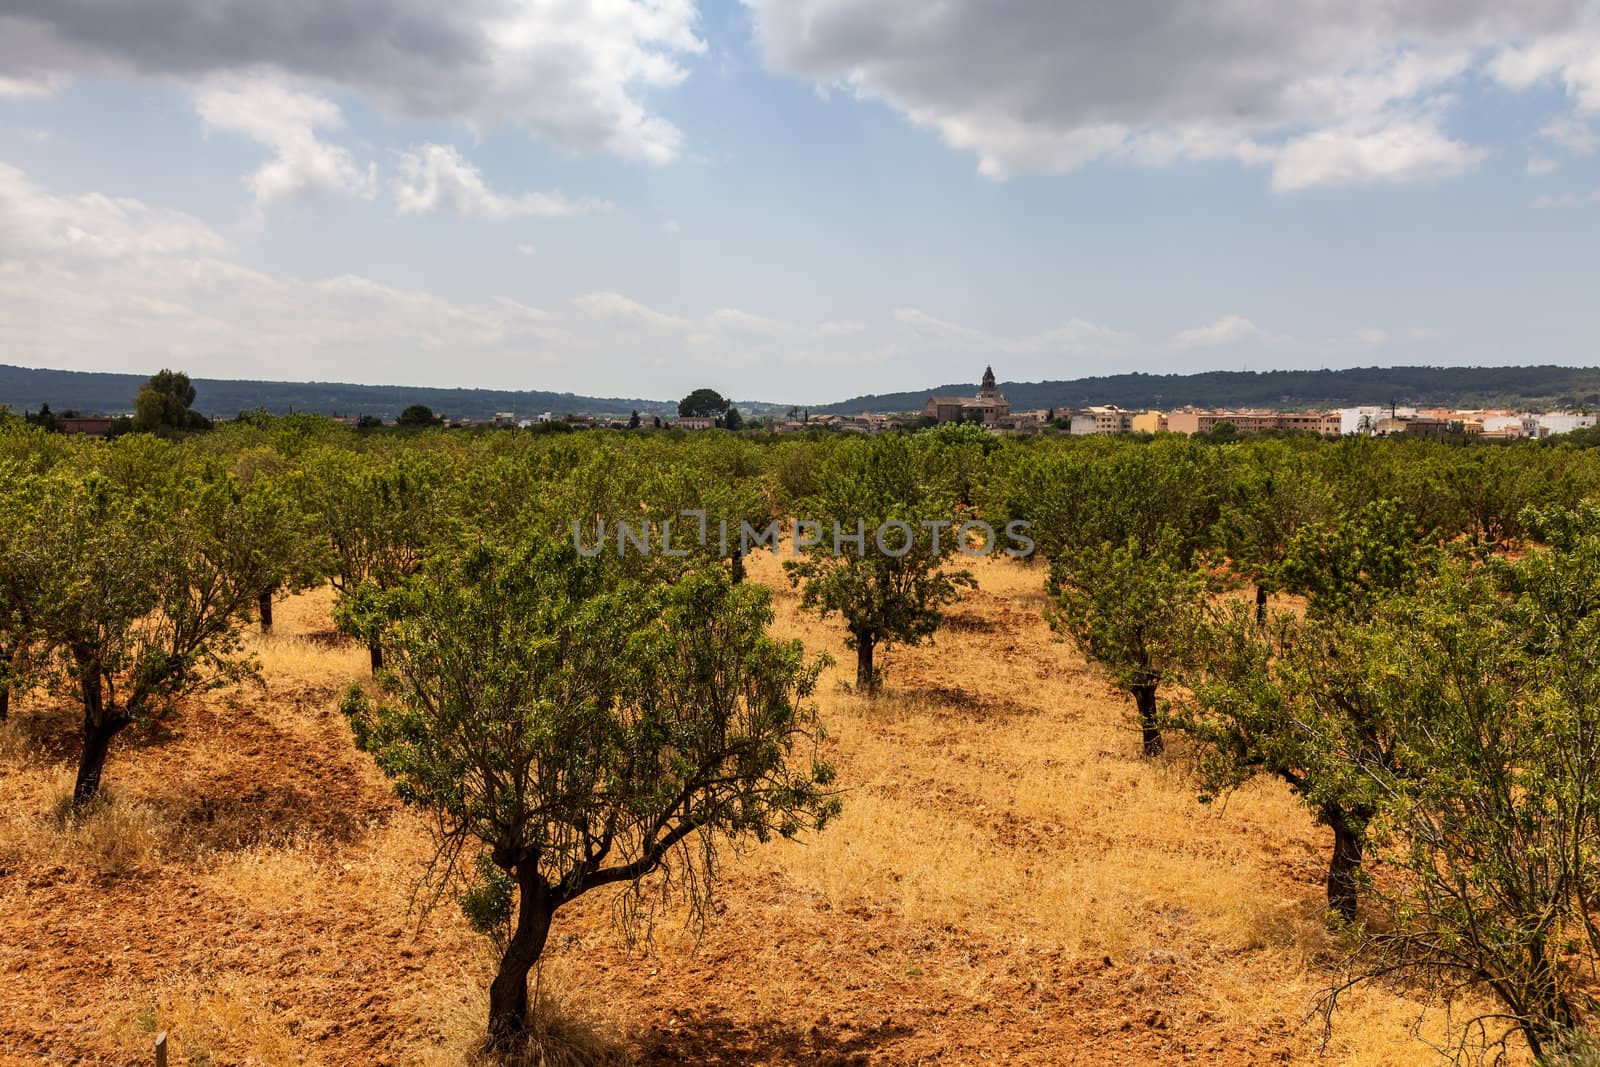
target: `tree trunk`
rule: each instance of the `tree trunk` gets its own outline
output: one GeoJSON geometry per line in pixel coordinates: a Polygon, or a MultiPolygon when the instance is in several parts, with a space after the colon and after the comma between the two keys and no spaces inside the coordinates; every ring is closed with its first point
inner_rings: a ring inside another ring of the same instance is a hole
{"type": "Polygon", "coordinates": [[[131,722],[125,715],[112,714],[104,707],[101,680],[97,666],[85,669],[80,668],[82,694],[84,707],[83,742],[73,795],[73,807],[80,808],[89,803],[98,794],[104,766],[111,741],[131,722]]]}
{"type": "Polygon", "coordinates": [[[870,695],[875,695],[878,690],[878,679],[874,666],[875,639],[858,636],[856,641],[857,649],[857,672],[856,687],[858,691],[870,695]]]}
{"type": "Polygon", "coordinates": [[[1352,822],[1349,816],[1334,816],[1329,822],[1334,832],[1334,845],[1327,878],[1327,907],[1348,923],[1356,919],[1358,880],[1363,857],[1364,823],[1352,822]]]}
{"type": "Polygon", "coordinates": [[[515,873],[518,884],[518,919],[489,990],[488,1048],[506,1052],[528,1028],[528,976],[541,955],[549,933],[554,910],[548,896],[548,887],[538,873],[536,862],[530,861],[519,866],[515,873]]]}
{"type": "Polygon", "coordinates": [[[270,634],[273,629],[273,600],[275,590],[272,586],[261,592],[258,597],[258,606],[260,625],[260,631],[264,634],[270,634]]]}
{"type": "Polygon", "coordinates": [[[1161,755],[1164,750],[1164,744],[1159,728],[1156,699],[1157,688],[1155,684],[1132,686],[1132,693],[1135,699],[1139,721],[1142,733],[1142,751],[1147,758],[1161,755]]]}
{"type": "Polygon", "coordinates": [[[19,653],[17,648],[0,649],[0,724],[8,721],[11,684],[11,668],[19,653]]]}
{"type": "Polygon", "coordinates": [[[731,566],[730,570],[731,582],[735,584],[741,583],[745,577],[745,566],[743,560],[743,552],[739,547],[733,547],[731,555],[731,566]]]}
{"type": "Polygon", "coordinates": [[[384,660],[382,647],[379,642],[373,641],[369,645],[371,672],[375,674],[384,668],[384,660]]]}
{"type": "Polygon", "coordinates": [[[1267,590],[1263,584],[1257,583],[1255,593],[1255,616],[1257,624],[1264,624],[1266,620],[1268,597],[1267,590]]]}

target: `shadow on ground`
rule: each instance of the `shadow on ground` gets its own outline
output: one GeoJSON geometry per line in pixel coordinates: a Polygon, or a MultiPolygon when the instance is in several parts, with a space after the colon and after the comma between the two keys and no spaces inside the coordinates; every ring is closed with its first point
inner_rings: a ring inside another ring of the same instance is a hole
{"type": "Polygon", "coordinates": [[[775,1022],[745,1024],[712,1007],[678,1015],[679,1025],[669,1028],[655,1027],[640,1037],[636,1062],[645,1065],[711,1064],[726,1065],[801,1063],[818,1067],[855,1067],[877,1061],[875,1053],[913,1034],[908,1027],[888,1021],[862,1029],[823,1020],[806,1028],[775,1022]]]}

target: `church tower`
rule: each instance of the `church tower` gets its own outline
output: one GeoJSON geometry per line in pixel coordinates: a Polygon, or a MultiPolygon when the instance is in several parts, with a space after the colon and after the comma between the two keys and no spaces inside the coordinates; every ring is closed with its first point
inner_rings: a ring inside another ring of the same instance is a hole
{"type": "Polygon", "coordinates": [[[998,396],[995,376],[991,367],[986,367],[978,396],[983,399],[994,399],[998,396]]]}

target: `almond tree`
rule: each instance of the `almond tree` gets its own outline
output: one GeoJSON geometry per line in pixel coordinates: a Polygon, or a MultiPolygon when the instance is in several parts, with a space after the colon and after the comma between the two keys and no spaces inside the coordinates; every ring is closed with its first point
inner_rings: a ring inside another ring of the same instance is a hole
{"type": "Polygon", "coordinates": [[[1304,618],[1288,613],[1263,621],[1237,604],[1223,604],[1195,622],[1192,653],[1184,660],[1186,682],[1193,696],[1172,708],[1165,723],[1192,738],[1203,784],[1202,801],[1218,796],[1260,773],[1281,779],[1334,834],[1327,878],[1328,908],[1346,920],[1355,919],[1370,825],[1378,813],[1380,799],[1371,768],[1398,775],[1404,771],[1404,716],[1385,695],[1384,674],[1391,637],[1383,622],[1385,606],[1413,593],[1438,565],[1435,552],[1417,542],[1414,523],[1394,501],[1379,501],[1333,522],[1314,523],[1295,533],[1279,568],[1287,587],[1308,597],[1304,618]]]}
{"type": "Polygon", "coordinates": [[[1213,540],[1220,499],[1220,470],[1216,450],[1184,441],[1159,439],[1153,443],[1087,442],[1061,453],[1039,457],[1017,470],[1005,495],[1009,514],[1032,523],[1032,534],[1051,565],[1046,587],[1055,605],[1050,625],[1072,637],[1085,658],[1100,665],[1134,700],[1143,754],[1154,757],[1164,750],[1157,707],[1158,687],[1181,666],[1188,640],[1208,586],[1201,555],[1213,540]]]}
{"type": "Polygon", "coordinates": [[[1321,1007],[1331,1017],[1345,990],[1358,982],[1404,976],[1447,998],[1464,989],[1493,997],[1497,1007],[1465,1021],[1464,1033],[1503,1059],[1512,1036],[1521,1035],[1537,1063],[1578,1063],[1565,1049],[1600,1019],[1593,981],[1600,958],[1600,861],[1594,846],[1600,831],[1600,511],[1588,505],[1573,511],[1526,509],[1518,521],[1548,544],[1520,559],[1450,564],[1410,595],[1390,598],[1372,614],[1373,641],[1362,653],[1373,703],[1396,727],[1401,761],[1352,760],[1348,770],[1369,780],[1380,805],[1367,839],[1387,873],[1368,887],[1379,920],[1357,927],[1344,979],[1324,994],[1321,1007]]]}
{"type": "Polygon", "coordinates": [[[816,490],[802,503],[804,520],[815,523],[811,543],[794,545],[804,558],[784,563],[791,583],[802,587],[801,605],[824,616],[837,613],[846,621],[848,645],[857,652],[856,689],[867,694],[876,693],[880,678],[875,662],[876,649],[895,641],[915,646],[933,636],[943,620],[943,608],[958,598],[960,590],[977,585],[970,572],[946,568],[961,547],[961,513],[947,492],[926,468],[924,452],[906,437],[895,435],[854,442],[835,451],[816,474],[816,490]]]}
{"type": "Polygon", "coordinates": [[[1052,627],[1070,635],[1086,658],[1097,664],[1134,699],[1144,756],[1158,756],[1164,751],[1157,700],[1160,685],[1178,671],[1191,647],[1194,629],[1204,607],[1207,579],[1184,554],[1181,539],[1167,531],[1146,547],[1131,539],[1121,544],[1104,543],[1064,549],[1051,563],[1050,580],[1055,608],[1048,617],[1052,627]]]}
{"type": "Polygon", "coordinates": [[[473,924],[502,942],[501,960],[489,992],[488,1044],[501,1050],[517,1044],[528,1023],[528,976],[541,957],[557,909],[589,891],[614,885],[635,901],[646,877],[666,867],[666,883],[702,906],[713,885],[720,844],[820,829],[838,810],[831,769],[817,754],[821,731],[809,699],[822,665],[806,661],[802,643],[771,638],[769,592],[757,586],[731,584],[720,571],[701,567],[669,585],[644,586],[608,575],[605,560],[583,558],[572,544],[533,536],[516,548],[475,546],[458,559],[441,559],[387,595],[368,590],[359,605],[388,653],[376,704],[354,687],[344,703],[359,745],[373,756],[403,799],[426,810],[436,831],[437,856],[429,871],[438,892],[454,887],[473,924]]]}
{"type": "Polygon", "coordinates": [[[58,687],[79,697],[83,708],[83,740],[73,800],[80,807],[96,796],[111,743],[122,731],[158,716],[180,697],[236,681],[250,669],[239,645],[239,630],[258,591],[268,581],[270,564],[254,547],[257,534],[243,486],[229,476],[173,482],[160,493],[141,493],[94,472],[84,475],[58,469],[41,480],[42,500],[25,534],[35,599],[33,623],[52,650],[51,672],[58,687]]]}
{"type": "Polygon", "coordinates": [[[330,582],[338,595],[335,618],[342,631],[367,643],[374,673],[382,667],[382,648],[375,635],[362,631],[345,608],[349,597],[362,590],[388,591],[419,570],[427,555],[443,536],[449,516],[443,492],[445,473],[432,456],[408,449],[394,455],[361,453],[323,447],[306,458],[311,510],[327,543],[330,582]]]}
{"type": "Polygon", "coordinates": [[[25,536],[37,491],[36,479],[27,478],[13,461],[0,459],[0,723],[8,720],[12,691],[27,689],[29,654],[35,638],[32,615],[36,596],[28,586],[31,575],[26,556],[27,542],[25,536]]]}
{"type": "Polygon", "coordinates": [[[1265,441],[1239,454],[1231,470],[1217,528],[1218,539],[1234,574],[1254,585],[1257,620],[1265,623],[1269,595],[1281,584],[1280,569],[1293,538],[1300,529],[1327,516],[1334,509],[1330,491],[1301,451],[1291,450],[1280,441],[1265,441]]]}

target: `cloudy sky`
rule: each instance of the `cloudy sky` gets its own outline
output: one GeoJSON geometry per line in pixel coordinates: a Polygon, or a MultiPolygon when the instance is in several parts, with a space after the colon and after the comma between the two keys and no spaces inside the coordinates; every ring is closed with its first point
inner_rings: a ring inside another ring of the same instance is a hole
{"type": "Polygon", "coordinates": [[[1119,0],[288,0],[0,0],[0,362],[78,369],[186,368],[192,375],[529,388],[669,398],[706,384],[743,399],[809,402],[972,378],[990,361],[1004,380],[1122,372],[1392,364],[1600,363],[1600,0],[1119,0]]]}

